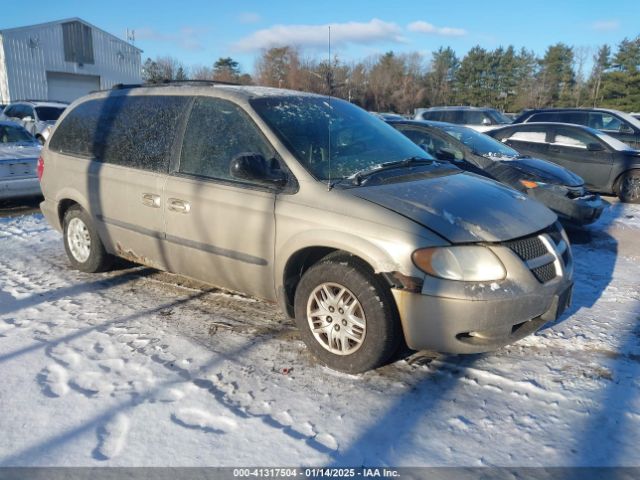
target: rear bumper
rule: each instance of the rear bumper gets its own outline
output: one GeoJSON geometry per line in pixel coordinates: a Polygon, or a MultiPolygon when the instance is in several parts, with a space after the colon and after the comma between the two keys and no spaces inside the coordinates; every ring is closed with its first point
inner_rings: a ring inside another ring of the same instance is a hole
{"type": "Polygon", "coordinates": [[[0,179],[0,200],[5,199],[37,196],[41,196],[42,194],[38,178],[34,177],[33,178],[11,179],[10,180],[0,179]]]}
{"type": "Polygon", "coordinates": [[[57,211],[56,205],[46,200],[40,203],[40,208],[45,218],[51,227],[60,232],[62,231],[62,227],[60,223],[57,211]]]}
{"type": "Polygon", "coordinates": [[[404,290],[391,289],[398,308],[407,345],[414,350],[433,350],[438,352],[470,354],[491,351],[516,341],[536,331],[546,323],[559,317],[570,304],[573,284],[570,280],[560,280],[550,294],[548,290],[536,294],[520,295],[492,300],[478,300],[440,297],[408,292],[404,290]]]}
{"type": "Polygon", "coordinates": [[[562,221],[577,225],[586,225],[594,222],[601,216],[606,204],[597,194],[591,194],[576,198],[570,198],[565,195],[541,187],[533,189],[528,189],[527,194],[544,204],[555,212],[562,221]]]}

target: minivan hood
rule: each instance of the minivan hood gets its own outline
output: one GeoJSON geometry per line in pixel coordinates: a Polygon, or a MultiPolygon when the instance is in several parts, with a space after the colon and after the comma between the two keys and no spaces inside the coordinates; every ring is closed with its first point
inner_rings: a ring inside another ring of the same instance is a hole
{"type": "Polygon", "coordinates": [[[490,180],[468,173],[461,173],[446,176],[407,182],[394,183],[375,186],[355,188],[347,190],[351,194],[377,204],[411,219],[431,230],[453,243],[463,243],[483,241],[492,242],[504,241],[534,233],[552,224],[556,219],[556,215],[540,203],[516,191],[490,180]]]}
{"type": "Polygon", "coordinates": [[[526,157],[500,162],[504,164],[513,167],[521,172],[536,177],[535,180],[539,180],[546,183],[575,187],[580,186],[584,184],[584,180],[579,176],[567,169],[563,167],[541,159],[526,157]]]}

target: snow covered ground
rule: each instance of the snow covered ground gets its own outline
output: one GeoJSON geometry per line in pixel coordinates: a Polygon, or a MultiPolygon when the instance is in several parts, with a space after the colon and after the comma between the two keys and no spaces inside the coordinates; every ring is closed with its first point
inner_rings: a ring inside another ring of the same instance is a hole
{"type": "Polygon", "coordinates": [[[561,320],[517,344],[487,355],[451,357],[420,353],[373,372],[358,376],[340,374],[314,364],[290,323],[272,305],[141,267],[129,268],[95,276],[69,270],[59,233],[50,230],[40,214],[0,219],[0,465],[167,466],[425,465],[508,466],[640,465],[640,207],[615,203],[595,226],[573,236],[576,273],[574,304],[561,320]]]}

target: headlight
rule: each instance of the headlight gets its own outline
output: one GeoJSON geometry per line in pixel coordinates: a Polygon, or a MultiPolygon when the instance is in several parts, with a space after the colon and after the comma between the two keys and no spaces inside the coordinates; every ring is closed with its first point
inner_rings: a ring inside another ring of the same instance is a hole
{"type": "Polygon", "coordinates": [[[506,270],[496,255],[487,248],[482,246],[453,246],[451,247],[438,247],[421,249],[414,252],[412,258],[415,265],[421,270],[430,275],[450,280],[467,281],[490,281],[501,280],[506,277],[506,270]]]}

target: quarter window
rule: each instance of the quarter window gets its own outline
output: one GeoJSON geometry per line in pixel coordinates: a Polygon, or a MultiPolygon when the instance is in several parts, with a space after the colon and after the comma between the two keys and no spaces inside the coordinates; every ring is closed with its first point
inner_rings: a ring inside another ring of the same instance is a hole
{"type": "Polygon", "coordinates": [[[224,180],[239,181],[230,175],[230,164],[234,157],[242,153],[257,153],[268,159],[274,158],[274,151],[264,138],[248,115],[238,106],[226,100],[207,97],[199,97],[194,103],[185,133],[180,157],[179,172],[189,174],[224,180]]]}

